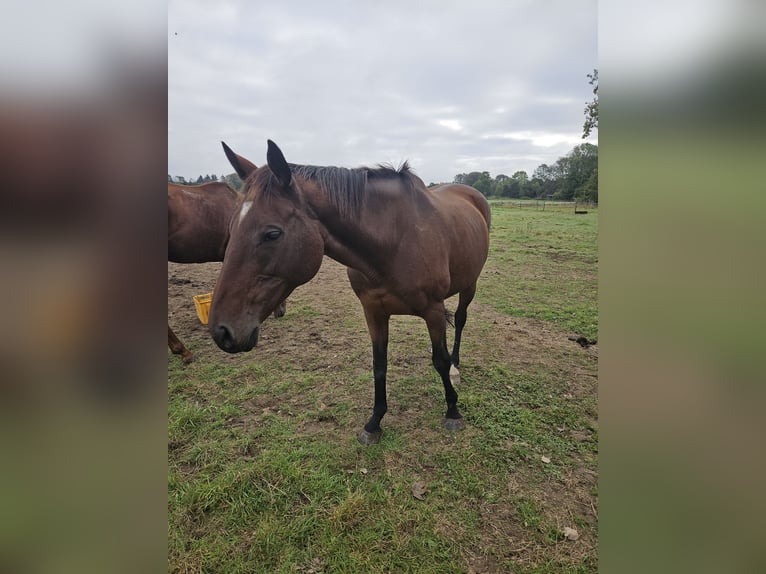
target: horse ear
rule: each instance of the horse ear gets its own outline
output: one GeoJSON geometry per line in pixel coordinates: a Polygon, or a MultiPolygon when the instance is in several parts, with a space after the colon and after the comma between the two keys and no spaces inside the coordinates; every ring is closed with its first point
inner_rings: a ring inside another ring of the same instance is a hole
{"type": "Polygon", "coordinates": [[[286,188],[290,185],[292,177],[289,166],[282,152],[276,144],[272,140],[267,140],[268,145],[267,156],[267,163],[272,172],[277,178],[281,185],[286,188]]]}
{"type": "Polygon", "coordinates": [[[239,177],[244,181],[251,173],[258,168],[253,163],[234,152],[222,141],[221,143],[227,158],[239,177]]]}

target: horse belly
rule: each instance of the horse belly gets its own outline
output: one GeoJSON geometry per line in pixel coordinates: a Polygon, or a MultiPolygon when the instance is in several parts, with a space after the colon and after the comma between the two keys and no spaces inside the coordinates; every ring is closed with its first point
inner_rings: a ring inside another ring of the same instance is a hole
{"type": "Polygon", "coordinates": [[[386,315],[417,315],[419,311],[427,306],[428,298],[424,292],[416,289],[404,289],[400,286],[388,284],[384,281],[374,283],[362,273],[349,267],[347,270],[352,288],[365,309],[376,310],[386,315]]]}
{"type": "Polygon", "coordinates": [[[168,247],[168,260],[177,263],[201,263],[222,261],[225,253],[225,238],[219,233],[203,233],[204,230],[194,230],[194,233],[179,232],[169,236],[168,247]]]}

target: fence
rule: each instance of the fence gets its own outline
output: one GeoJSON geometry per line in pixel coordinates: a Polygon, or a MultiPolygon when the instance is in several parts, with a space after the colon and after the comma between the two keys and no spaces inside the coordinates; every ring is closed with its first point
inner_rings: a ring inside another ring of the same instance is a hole
{"type": "Polygon", "coordinates": [[[547,211],[568,212],[578,214],[584,214],[591,210],[597,209],[598,205],[593,202],[579,202],[546,200],[508,200],[502,199],[500,200],[492,200],[490,204],[500,207],[506,207],[522,209],[530,209],[540,211],[547,211]]]}

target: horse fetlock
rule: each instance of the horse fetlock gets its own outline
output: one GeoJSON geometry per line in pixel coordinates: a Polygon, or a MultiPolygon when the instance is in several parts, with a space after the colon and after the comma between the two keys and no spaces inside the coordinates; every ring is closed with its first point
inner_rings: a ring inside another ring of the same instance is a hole
{"type": "Polygon", "coordinates": [[[452,364],[450,368],[449,374],[452,385],[460,385],[460,373],[456,366],[457,365],[452,364]]]}

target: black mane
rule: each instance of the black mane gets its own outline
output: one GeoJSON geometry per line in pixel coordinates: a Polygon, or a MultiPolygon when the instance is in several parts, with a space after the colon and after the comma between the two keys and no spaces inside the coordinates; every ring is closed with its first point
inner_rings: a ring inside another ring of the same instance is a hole
{"type": "MultiPolygon", "coordinates": [[[[298,177],[316,182],[342,216],[352,216],[357,214],[364,200],[365,189],[374,190],[374,187],[367,188],[368,182],[379,180],[399,180],[406,192],[411,193],[418,188],[419,178],[412,172],[407,160],[397,168],[387,164],[379,164],[375,167],[348,168],[332,166],[320,166],[288,164],[293,175],[298,177]]],[[[274,194],[278,184],[270,169],[260,169],[251,175],[252,183],[258,185],[265,195],[274,194]]]]}

